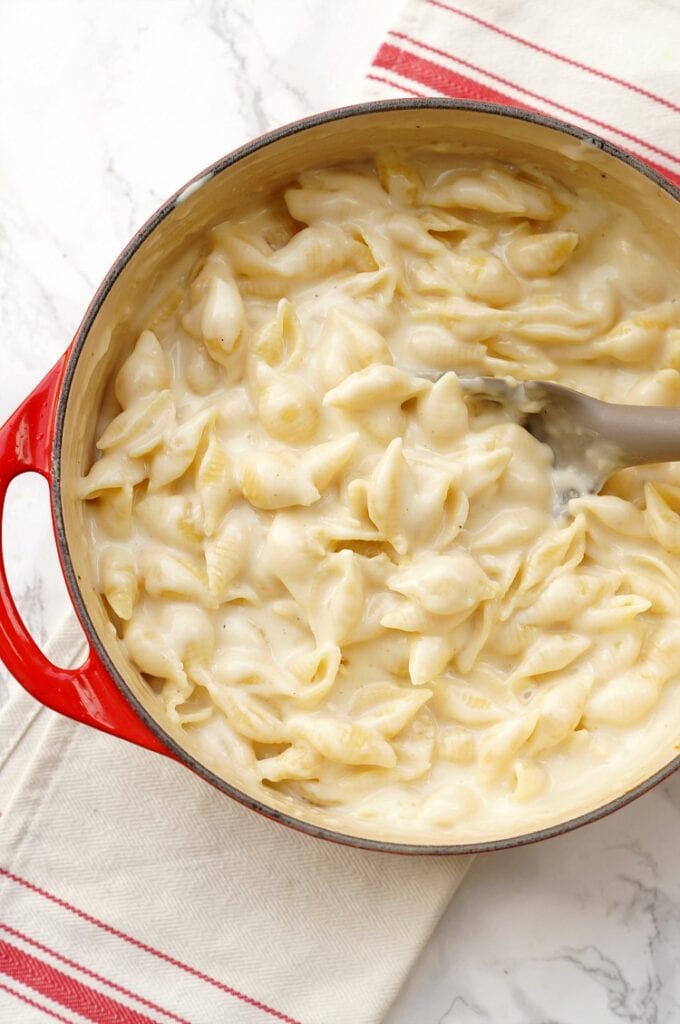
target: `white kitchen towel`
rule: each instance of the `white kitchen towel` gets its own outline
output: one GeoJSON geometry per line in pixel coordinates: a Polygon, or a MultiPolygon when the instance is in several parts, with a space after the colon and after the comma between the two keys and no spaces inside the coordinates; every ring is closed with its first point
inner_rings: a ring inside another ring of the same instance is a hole
{"type": "MultiPolygon", "coordinates": [[[[0,713],[0,1023],[23,1024],[55,1020],[77,1024],[267,1024],[371,1024],[380,1020],[465,872],[470,858],[405,858],[343,848],[296,833],[249,812],[175,762],[59,717],[18,691],[0,713]]],[[[83,656],[82,640],[70,620],[49,647],[74,664],[83,656]]]]}
{"type": "Polygon", "coordinates": [[[604,137],[649,163],[676,184],[680,184],[680,2],[676,0],[570,0],[569,4],[547,0],[428,0],[409,0],[377,53],[366,78],[366,98],[443,96],[491,102],[534,110],[575,124],[604,137]]]}

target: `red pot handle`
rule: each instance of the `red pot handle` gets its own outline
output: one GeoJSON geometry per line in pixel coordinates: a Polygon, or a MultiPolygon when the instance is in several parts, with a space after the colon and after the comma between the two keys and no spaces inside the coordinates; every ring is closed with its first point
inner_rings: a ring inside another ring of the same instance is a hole
{"type": "Polygon", "coordinates": [[[0,429],[0,658],[22,686],[41,703],[71,718],[160,753],[174,756],[143,721],[117,688],[94,648],[90,646],[86,661],[75,669],[66,669],[53,665],[35,643],[19,614],[11,593],[6,573],[1,530],[7,489],[12,480],[26,472],[37,472],[51,483],[51,459],[56,407],[68,356],[67,352],[0,429]]]}

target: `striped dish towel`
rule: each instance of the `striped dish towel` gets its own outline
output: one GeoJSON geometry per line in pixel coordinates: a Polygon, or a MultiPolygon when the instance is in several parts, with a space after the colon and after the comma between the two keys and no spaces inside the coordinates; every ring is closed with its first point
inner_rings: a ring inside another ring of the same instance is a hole
{"type": "Polygon", "coordinates": [[[509,105],[550,115],[602,136],[646,162],[680,186],[680,73],[677,66],[680,47],[680,4],[675,0],[574,0],[560,5],[534,0],[424,0],[411,0],[379,49],[367,77],[367,98],[446,96],[509,105]]]}
{"type": "MultiPolygon", "coordinates": [[[[468,867],[471,858],[404,858],[345,848],[304,836],[249,812],[176,763],[60,717],[17,690],[0,712],[0,1023],[5,1024],[85,1024],[375,1024],[380,1021],[468,867]]],[[[60,664],[78,664],[84,653],[82,634],[71,617],[47,649],[60,664]]]]}

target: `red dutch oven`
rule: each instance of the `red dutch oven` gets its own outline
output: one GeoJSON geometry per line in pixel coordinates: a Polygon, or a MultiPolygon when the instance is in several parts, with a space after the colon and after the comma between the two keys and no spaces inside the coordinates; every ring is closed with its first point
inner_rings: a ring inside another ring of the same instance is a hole
{"type": "Polygon", "coordinates": [[[75,482],[91,465],[99,405],[106,380],[143,327],[150,294],[163,295],[164,281],[172,282],[199,250],[206,231],[256,195],[280,188],[305,169],[364,157],[387,144],[404,146],[448,142],[482,148],[508,159],[533,160],[558,170],[567,164],[584,181],[606,177],[613,192],[633,202],[653,229],[677,247],[680,239],[680,191],[645,165],[598,138],[565,124],[523,111],[491,105],[434,99],[376,102],[340,109],[303,120],[264,136],[219,160],[169,199],[133,237],[100,285],[68,350],[0,430],[0,517],[10,481],[27,471],[41,474],[49,483],[54,529],[60,560],[74,606],[89,642],[87,660],[75,670],[56,667],[45,657],[29,633],[14,604],[0,549],[0,659],[34,699],[71,718],[179,761],[249,808],[311,835],[360,847],[392,852],[428,854],[474,853],[516,846],[557,835],[603,817],[650,789],[680,767],[680,755],[665,756],[654,766],[645,765],[622,782],[622,789],[581,814],[559,813],[545,827],[470,843],[418,842],[407,835],[384,838],[363,831],[363,826],[306,809],[248,788],[244,781],[224,776],[171,729],[137,671],[131,666],[88,576],[88,558],[75,482]]]}

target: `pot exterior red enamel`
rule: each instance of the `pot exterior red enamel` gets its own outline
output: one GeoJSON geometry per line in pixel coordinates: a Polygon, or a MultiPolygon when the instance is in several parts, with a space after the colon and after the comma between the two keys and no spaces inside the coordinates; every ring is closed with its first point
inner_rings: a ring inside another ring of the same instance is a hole
{"type": "MultiPolygon", "coordinates": [[[[12,597],[6,573],[3,547],[0,543],[0,656],[7,667],[31,695],[45,705],[71,718],[161,753],[170,753],[156,735],[150,731],[121,693],[103,664],[94,646],[90,645],[86,658],[82,665],[72,669],[61,668],[51,663],[38,647],[23,623],[12,597]]],[[[69,352],[67,352],[0,430],[0,522],[2,518],[7,491],[11,481],[25,472],[35,472],[45,478],[52,491],[53,448],[56,411],[69,352]]]]}

